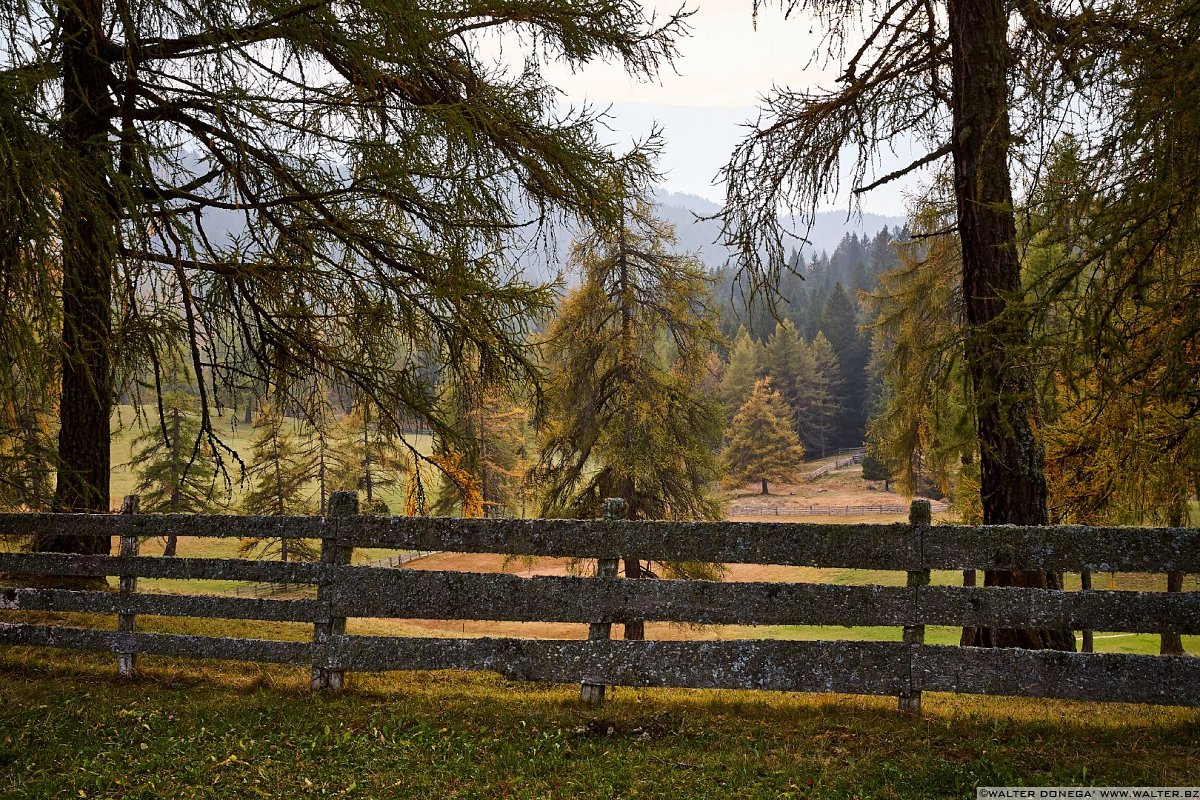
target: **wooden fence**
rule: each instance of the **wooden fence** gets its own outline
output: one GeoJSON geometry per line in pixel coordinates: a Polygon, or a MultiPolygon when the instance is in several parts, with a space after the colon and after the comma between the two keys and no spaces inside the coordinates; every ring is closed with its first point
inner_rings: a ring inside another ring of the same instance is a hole
{"type": "MultiPolygon", "coordinates": [[[[907,506],[892,504],[864,504],[856,505],[782,504],[765,505],[742,504],[728,506],[727,511],[730,516],[846,516],[869,515],[893,515],[904,514],[911,509],[907,506]]],[[[931,502],[932,513],[940,513],[948,510],[948,504],[940,502],[931,502]]]]}
{"type": "Polygon", "coordinates": [[[132,670],[136,654],[148,654],[312,665],[314,688],[339,687],[345,672],[426,669],[493,670],[515,679],[582,683],[584,699],[599,700],[606,685],[741,688],[899,696],[903,709],[918,710],[922,690],[1200,706],[1200,658],[929,646],[924,643],[924,625],[1073,628],[1110,631],[1200,633],[1200,592],[1168,593],[928,586],[930,569],[1044,569],[1057,571],[1200,572],[1200,529],[929,526],[928,504],[917,501],[908,525],[624,521],[612,505],[603,521],[357,517],[354,495],[336,494],[328,517],[281,518],[130,515],[0,515],[0,534],[26,535],[42,532],[121,538],[120,556],[1,553],[0,571],[10,575],[121,576],[119,592],[16,587],[0,590],[0,610],[98,612],[119,615],[116,631],[15,622],[0,623],[0,644],[77,648],[117,653],[122,671],[132,670]],[[907,586],[618,579],[615,560],[627,556],[643,559],[790,565],[906,571],[907,586]],[[710,624],[902,626],[903,641],[611,641],[611,625],[628,619],[710,624]],[[589,558],[598,559],[598,576],[531,577],[349,565],[353,547],[589,558]],[[590,623],[588,640],[411,638],[347,634],[345,617],[566,622],[590,623]],[[137,556],[140,538],[165,535],[320,539],[322,560],[312,563],[137,556]],[[277,641],[136,631],[137,614],[308,622],[313,625],[312,641],[277,641]],[[279,599],[139,593],[137,577],[313,584],[316,598],[279,599]]]}

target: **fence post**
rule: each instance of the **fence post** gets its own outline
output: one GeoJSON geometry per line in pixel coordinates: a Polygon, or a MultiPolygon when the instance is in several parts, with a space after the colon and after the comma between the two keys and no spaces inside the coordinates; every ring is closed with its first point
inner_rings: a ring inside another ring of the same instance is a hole
{"type": "MultiPolygon", "coordinates": [[[[118,585],[120,598],[119,608],[126,608],[128,596],[137,591],[137,576],[120,576],[118,585]]],[[[119,553],[120,557],[133,557],[139,555],[139,538],[133,534],[120,536],[119,553]]],[[[118,652],[118,671],[121,676],[130,677],[136,669],[136,652],[118,652]]],[[[117,632],[133,634],[136,630],[135,614],[118,612],[117,619],[117,632]]],[[[139,510],[140,499],[138,495],[129,495],[124,497],[120,514],[135,515],[139,510]]]]}
{"type": "MultiPolygon", "coordinates": [[[[344,686],[344,670],[329,668],[330,645],[332,637],[344,634],[346,625],[346,616],[334,616],[330,595],[336,567],[350,563],[351,548],[340,545],[337,526],[334,522],[327,527],[327,535],[322,540],[320,561],[329,570],[317,585],[317,598],[321,608],[321,618],[314,621],[313,651],[313,663],[311,685],[314,690],[338,690],[344,686]]],[[[357,515],[358,511],[358,497],[356,492],[332,492],[328,499],[326,515],[329,520],[357,515]]]]}
{"type": "MultiPolygon", "coordinates": [[[[597,705],[603,702],[605,698],[606,688],[604,684],[589,683],[585,681],[581,684],[580,700],[585,703],[597,705]]],[[[603,504],[603,519],[607,522],[623,519],[626,513],[626,502],[619,498],[607,498],[603,504]]],[[[598,622],[589,624],[588,641],[607,640],[611,638],[612,622],[598,622]]],[[[602,558],[598,560],[597,577],[606,578],[615,578],[617,574],[618,558],[602,558]]]]}
{"type": "MultiPolygon", "coordinates": [[[[907,689],[899,695],[899,711],[916,715],[921,714],[922,690],[913,687],[913,661],[916,650],[924,644],[925,625],[903,626],[903,641],[908,647],[909,679],[907,689]]],[[[931,506],[928,500],[915,500],[911,503],[909,519],[912,538],[917,544],[917,555],[923,562],[923,545],[924,531],[931,523],[931,506]]],[[[910,570],[907,574],[907,586],[914,591],[914,612],[919,612],[921,607],[920,596],[920,589],[930,584],[930,570],[910,570]]]]}

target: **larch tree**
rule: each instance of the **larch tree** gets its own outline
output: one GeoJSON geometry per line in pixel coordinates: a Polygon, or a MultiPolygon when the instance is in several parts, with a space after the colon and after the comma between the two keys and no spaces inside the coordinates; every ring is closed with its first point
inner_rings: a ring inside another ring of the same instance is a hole
{"type": "Polygon", "coordinates": [[[373,406],[369,401],[360,400],[337,424],[327,456],[326,477],[330,491],[353,491],[362,493],[362,511],[369,514],[388,514],[391,510],[383,496],[394,489],[408,470],[413,457],[420,459],[414,447],[396,435],[378,419],[373,406]]]}
{"type": "MultiPolygon", "coordinates": [[[[278,407],[269,402],[261,407],[253,425],[254,434],[247,472],[250,488],[241,501],[241,512],[252,515],[277,516],[311,514],[319,503],[315,503],[310,485],[318,476],[317,454],[304,448],[293,429],[295,421],[287,419],[278,407]]],[[[318,552],[309,541],[280,538],[243,538],[239,551],[243,554],[253,554],[262,557],[278,554],[280,560],[311,560],[318,552]]]]}
{"type": "MultiPolygon", "coordinates": [[[[195,514],[217,513],[224,509],[230,488],[215,469],[213,455],[201,430],[199,418],[193,398],[173,393],[164,399],[165,428],[154,426],[142,432],[132,442],[131,463],[137,476],[136,490],[140,496],[140,511],[148,513],[195,514]]],[[[175,556],[177,547],[177,536],[167,535],[163,556],[175,556]]]]}
{"type": "Polygon", "coordinates": [[[528,417],[525,404],[519,404],[512,391],[496,386],[488,386],[479,379],[466,384],[451,387],[447,394],[447,415],[459,436],[454,442],[440,437],[435,444],[435,453],[443,458],[454,457],[459,468],[471,476],[471,480],[462,485],[453,472],[444,471],[432,507],[434,515],[445,516],[463,513],[471,503],[467,499],[477,490],[483,517],[511,516],[520,507],[528,469],[527,454],[528,417]]]}
{"type": "MultiPolygon", "coordinates": [[[[625,215],[615,227],[585,230],[572,244],[571,266],[580,272],[581,285],[565,297],[546,335],[544,350],[549,370],[545,413],[539,421],[541,453],[533,474],[543,491],[542,515],[584,519],[598,517],[604,498],[623,498],[631,519],[720,519],[721,506],[710,490],[720,471],[716,456],[724,420],[720,404],[699,389],[707,376],[707,360],[718,339],[707,278],[699,261],[676,252],[673,228],[654,217],[652,205],[636,198],[628,202],[625,215]]],[[[661,564],[663,574],[683,577],[714,574],[707,565],[661,564]]],[[[648,569],[635,552],[624,558],[625,575],[637,578],[648,569]]],[[[626,638],[642,638],[642,623],[627,623],[626,638]]]]}
{"type": "Polygon", "coordinates": [[[799,478],[804,456],[804,450],[792,422],[792,415],[780,393],[772,388],[770,378],[764,378],[756,382],[750,396],[735,416],[729,427],[722,455],[728,481],[743,484],[750,482],[760,483],[762,495],[768,494],[769,482],[794,482],[799,478]]]}
{"type": "Polygon", "coordinates": [[[729,352],[729,360],[722,375],[718,391],[728,419],[732,419],[733,416],[749,396],[757,379],[761,377],[760,366],[760,346],[756,344],[744,326],[739,327],[729,352]]]}
{"type": "MultiPolygon", "coordinates": [[[[0,8],[0,203],[4,213],[3,274],[11,277],[0,326],[6,343],[55,353],[60,422],[54,507],[65,512],[109,510],[110,420],[114,399],[135,369],[182,345],[193,367],[201,426],[215,453],[228,455],[211,424],[220,398],[243,388],[316,373],[373,401],[396,430],[394,415],[413,414],[439,425],[433,389],[397,351],[451,353],[468,341],[504,372],[534,377],[525,342],[531,316],[551,306],[551,292],[516,278],[507,265],[540,222],[557,215],[579,215],[599,224],[619,217],[612,156],[594,134],[603,113],[587,107],[561,110],[541,67],[556,61],[574,69],[599,60],[615,61],[636,78],[652,76],[674,57],[687,13],[654,19],[632,0],[588,4],[518,1],[469,3],[277,0],[193,4],[172,0],[54,0],[45,4],[17,0],[0,8]],[[14,338],[16,309],[36,307],[44,337],[14,338]],[[505,61],[495,42],[521,47],[523,58],[505,61]]],[[[108,549],[100,540],[40,537],[40,549],[85,552],[108,549]]]]}
{"type": "MultiPolygon", "coordinates": [[[[1048,515],[1043,446],[1035,422],[1038,404],[1029,365],[1030,317],[1022,297],[1010,162],[1036,165],[1081,106],[1104,97],[1115,84],[1106,70],[1121,57],[1095,42],[1109,32],[1111,44],[1142,27],[1135,8],[1108,9],[1098,14],[1090,4],[1051,4],[1035,0],[977,0],[850,2],[846,0],[794,0],[782,3],[789,12],[811,13],[828,29],[823,55],[838,65],[837,87],[827,91],[777,91],[768,98],[760,125],[736,149],[724,171],[728,189],[724,220],[726,237],[761,286],[777,281],[784,261],[779,205],[791,205],[810,225],[818,205],[837,190],[843,179],[841,154],[851,153],[850,186],[858,194],[934,163],[950,172],[955,211],[953,224],[961,243],[966,368],[972,380],[973,415],[979,445],[983,523],[1047,524],[1048,515]],[[903,137],[927,147],[927,153],[906,167],[880,177],[873,171],[886,144],[903,137]],[[861,41],[852,51],[845,42],[861,41]]],[[[978,644],[1074,649],[1073,636],[1066,630],[982,630],[978,644]]],[[[1059,588],[1057,575],[1034,571],[989,571],[984,583],[1059,588]]],[[[1108,119],[1112,109],[1094,101],[1091,107],[1108,119]]]]}

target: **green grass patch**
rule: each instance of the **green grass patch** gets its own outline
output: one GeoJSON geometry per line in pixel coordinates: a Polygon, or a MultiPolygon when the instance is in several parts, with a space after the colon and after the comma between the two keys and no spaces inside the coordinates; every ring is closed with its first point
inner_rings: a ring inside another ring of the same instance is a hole
{"type": "Polygon", "coordinates": [[[111,657],[9,648],[0,653],[0,780],[4,797],[210,798],[221,797],[648,797],[967,798],[976,785],[1187,785],[1200,773],[1200,711],[1185,709],[927,694],[922,720],[898,714],[894,699],[750,692],[616,689],[613,701],[598,709],[578,705],[576,687],[513,683],[489,674],[435,673],[353,675],[350,690],[330,697],[310,694],[305,669],[144,658],[140,677],[126,682],[114,677],[111,657]]]}

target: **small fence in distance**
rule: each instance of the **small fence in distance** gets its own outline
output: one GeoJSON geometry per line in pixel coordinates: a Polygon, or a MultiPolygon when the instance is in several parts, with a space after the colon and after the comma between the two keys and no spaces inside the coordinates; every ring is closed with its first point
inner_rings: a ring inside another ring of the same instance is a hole
{"type": "Polygon", "coordinates": [[[812,481],[830,472],[857,464],[861,464],[865,455],[865,447],[839,451],[838,457],[832,461],[821,465],[812,471],[805,474],[805,480],[812,481]]]}
{"type": "Polygon", "coordinates": [[[0,571],[11,575],[120,576],[120,592],[17,587],[0,590],[0,608],[10,614],[45,611],[117,614],[117,631],[17,622],[0,622],[0,645],[62,647],[113,652],[123,673],[143,654],[311,665],[314,688],[339,688],[345,672],[427,669],[492,670],[514,679],[581,684],[584,699],[600,700],[606,685],[758,689],[898,696],[903,709],[918,710],[923,690],[1200,706],[1200,658],[931,646],[924,642],[925,625],[1200,633],[1200,592],[1128,592],[929,586],[929,571],[970,569],[1200,573],[1200,529],[930,526],[928,505],[918,502],[907,525],[624,521],[611,503],[605,520],[434,519],[357,517],[352,494],[332,497],[330,518],[281,518],[126,515],[0,515],[0,533],[21,535],[39,532],[122,538],[119,557],[0,552],[0,571]],[[907,586],[653,580],[615,578],[618,557],[651,559],[905,571],[907,586]],[[756,625],[901,626],[903,641],[610,641],[611,624],[633,620],[756,625]],[[353,547],[598,559],[598,575],[532,577],[350,565],[353,547]],[[477,639],[371,636],[347,633],[346,617],[565,622],[588,623],[589,640],[477,639]],[[179,536],[284,537],[321,540],[320,563],[137,556],[141,536],[179,536]],[[305,622],[314,626],[311,642],[138,632],[141,614],[305,622]],[[316,587],[316,598],[281,599],[139,593],[137,577],[305,583],[316,587]]]}

